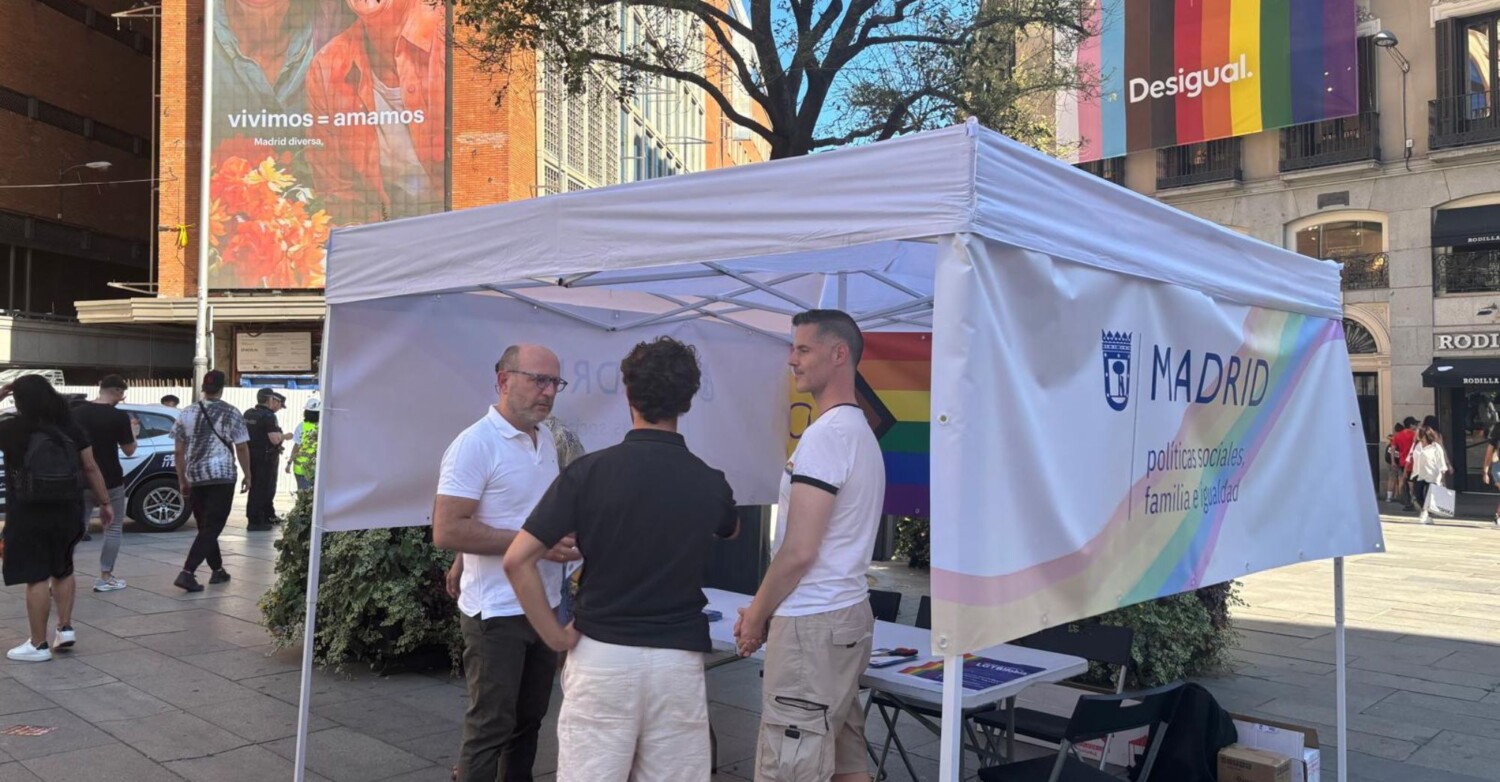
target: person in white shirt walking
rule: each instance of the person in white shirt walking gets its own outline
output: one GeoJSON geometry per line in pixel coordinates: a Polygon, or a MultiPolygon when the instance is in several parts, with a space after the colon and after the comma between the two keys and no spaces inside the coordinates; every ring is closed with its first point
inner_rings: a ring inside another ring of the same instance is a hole
{"type": "Polygon", "coordinates": [[[812,394],[820,415],[803,433],[782,478],[779,506],[782,520],[771,565],[751,605],[742,611],[735,630],[739,654],[747,656],[766,645],[761,722],[755,773],[756,782],[790,782],[807,779],[868,782],[863,713],[858,701],[859,677],[868,666],[874,630],[866,577],[884,502],[885,471],[878,442],[856,398],[856,372],[863,348],[863,337],[851,316],[838,310],[811,310],[794,316],[794,340],[789,361],[798,391],[812,394]]]}
{"type": "Polygon", "coordinates": [[[1444,449],[1435,430],[1425,425],[1418,432],[1416,441],[1410,455],[1412,482],[1414,497],[1419,509],[1419,521],[1423,524],[1432,524],[1427,499],[1430,488],[1435,483],[1441,485],[1446,475],[1451,469],[1444,449]]]}
{"type": "MultiPolygon", "coordinates": [[[[463,559],[457,597],[465,646],[463,660],[469,695],[459,762],[460,782],[530,782],[542,723],[548,711],[558,657],[539,637],[528,622],[502,566],[503,557],[531,511],[560,472],[552,434],[541,425],[550,414],[557,394],[565,388],[557,356],[542,346],[520,345],[506,348],[494,369],[499,402],[451,443],[443,458],[434,511],[434,544],[460,553],[463,559]]],[[[552,546],[539,566],[550,607],[559,605],[564,563],[579,558],[571,535],[552,546]]]]}

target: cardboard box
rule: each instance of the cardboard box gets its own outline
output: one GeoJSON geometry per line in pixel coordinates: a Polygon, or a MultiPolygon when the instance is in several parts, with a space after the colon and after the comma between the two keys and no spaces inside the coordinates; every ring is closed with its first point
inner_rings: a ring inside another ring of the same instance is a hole
{"type": "Polygon", "coordinates": [[[1235,744],[1220,751],[1218,759],[1218,774],[1219,782],[1290,782],[1291,778],[1293,762],[1291,758],[1285,755],[1235,744]]]}
{"type": "Polygon", "coordinates": [[[1294,759],[1291,782],[1320,782],[1321,760],[1317,734],[1314,729],[1289,723],[1237,715],[1232,715],[1238,734],[1238,743],[1244,746],[1275,752],[1294,759]]]}

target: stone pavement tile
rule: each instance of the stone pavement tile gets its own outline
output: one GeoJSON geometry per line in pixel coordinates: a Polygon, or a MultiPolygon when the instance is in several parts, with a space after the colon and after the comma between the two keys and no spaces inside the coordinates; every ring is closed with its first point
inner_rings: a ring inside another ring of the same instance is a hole
{"type": "MultiPolygon", "coordinates": [[[[212,703],[187,709],[186,711],[224,730],[256,743],[271,741],[295,735],[297,722],[297,707],[263,694],[253,694],[247,698],[212,703]]],[[[321,730],[335,725],[330,720],[311,714],[310,730],[321,730]]]]}
{"type": "MultiPolygon", "coordinates": [[[[313,713],[380,740],[393,743],[437,733],[461,731],[463,709],[446,714],[416,708],[405,702],[389,698],[371,697],[313,706],[313,713]]],[[[433,687],[438,690],[449,690],[444,687],[433,687]]]]}
{"type": "Polygon", "coordinates": [[[199,654],[180,656],[182,661],[234,681],[273,674],[300,670],[300,649],[276,650],[270,643],[255,647],[238,647],[228,650],[199,654]]]}
{"type": "MultiPolygon", "coordinates": [[[[249,746],[206,757],[169,762],[164,764],[169,770],[190,782],[261,782],[291,779],[293,775],[293,763],[261,746],[249,746]]],[[[309,772],[307,779],[311,782],[328,782],[326,778],[309,772]]]]}
{"type": "MultiPolygon", "coordinates": [[[[308,769],[336,782],[367,782],[432,766],[429,761],[362,733],[342,726],[312,733],[308,737],[308,769]]],[[[265,748],[289,760],[295,759],[295,740],[290,738],[265,744],[265,748]]]]}
{"type": "MultiPolygon", "coordinates": [[[[127,589],[95,595],[93,599],[103,603],[108,603],[120,608],[139,614],[151,615],[173,613],[195,609],[195,602],[187,597],[187,592],[177,597],[168,597],[133,588],[127,589]]],[[[112,629],[105,626],[106,631],[112,629]]]]}
{"type": "Polygon", "coordinates": [[[49,696],[59,706],[68,710],[91,723],[110,720],[137,719],[176,710],[173,706],[121,681],[82,689],[54,691],[49,696]]]}
{"type": "Polygon", "coordinates": [[[0,664],[8,667],[13,679],[31,689],[43,693],[72,689],[81,689],[114,682],[116,678],[86,664],[81,658],[70,658],[57,654],[51,662],[42,663],[14,662],[6,660],[0,664]]]}
{"type": "Polygon", "coordinates": [[[1396,689],[1464,700],[1479,701],[1489,694],[1490,690],[1429,681],[1417,675],[1403,675],[1371,671],[1351,666],[1347,671],[1347,679],[1351,682],[1357,682],[1396,689]]]}
{"type": "Polygon", "coordinates": [[[1410,758],[1410,764],[1494,780],[1496,775],[1497,763],[1496,758],[1500,758],[1500,737],[1480,737],[1461,733],[1445,731],[1425,745],[1410,758]]]}
{"type": "Polygon", "coordinates": [[[148,717],[95,723],[99,727],[153,761],[164,762],[213,755],[248,745],[250,741],[189,713],[175,711],[148,717]]]}
{"type": "Polygon", "coordinates": [[[1435,662],[1434,666],[1442,669],[1496,675],[1500,675],[1500,646],[1488,654],[1468,652],[1455,652],[1435,662]]]}
{"type": "Polygon", "coordinates": [[[25,761],[23,765],[44,782],[96,782],[103,779],[112,782],[161,782],[180,778],[124,744],[111,744],[52,755],[25,761]]]}
{"type": "Polygon", "coordinates": [[[1332,652],[1314,648],[1309,648],[1302,646],[1306,639],[1290,636],[1239,628],[1239,639],[1235,646],[1238,650],[1325,664],[1334,662],[1332,652]]]}
{"type": "Polygon", "coordinates": [[[415,737],[390,742],[393,746],[411,753],[445,769],[449,769],[458,764],[462,736],[460,730],[449,732],[415,737]]]}
{"type": "Polygon", "coordinates": [[[387,779],[381,782],[448,782],[451,778],[451,766],[433,766],[428,768],[422,769],[387,779]]]}
{"type": "Polygon", "coordinates": [[[58,651],[58,654],[70,657],[85,658],[108,653],[131,650],[140,647],[132,641],[104,631],[79,618],[75,618],[73,624],[77,637],[77,645],[67,650],[58,651]]]}
{"type": "MultiPolygon", "coordinates": [[[[349,700],[370,695],[365,688],[324,670],[317,670],[312,677],[312,702],[314,706],[349,700]]],[[[293,705],[299,703],[300,689],[300,670],[249,678],[239,681],[243,686],[293,705]]]]}
{"type": "Polygon", "coordinates": [[[1297,674],[1309,674],[1315,676],[1322,676],[1330,673],[1335,669],[1331,659],[1317,662],[1268,654],[1248,650],[1236,649],[1230,653],[1237,669],[1242,665],[1267,670],[1274,670],[1297,674]]]}
{"type": "Polygon", "coordinates": [[[57,728],[50,733],[40,736],[0,736],[0,750],[14,758],[23,761],[65,752],[116,743],[114,738],[92,726],[77,716],[63,709],[27,712],[22,716],[7,718],[6,725],[19,724],[57,728]]]}
{"type": "Polygon", "coordinates": [[[262,613],[258,603],[259,594],[263,594],[263,590],[257,590],[255,594],[250,596],[230,595],[217,595],[199,602],[198,607],[257,624],[262,621],[262,613]]]}
{"type": "Polygon", "coordinates": [[[1500,688],[1500,673],[1491,673],[1451,670],[1434,666],[1413,666],[1409,664],[1378,658],[1363,658],[1349,662],[1350,672],[1357,669],[1394,675],[1407,679],[1436,683],[1454,685],[1460,687],[1491,691],[1500,688]]]}
{"type": "Polygon", "coordinates": [[[1384,702],[1394,706],[1407,706],[1495,721],[1500,721],[1500,702],[1488,701],[1474,702],[1404,691],[1393,695],[1384,702]]]}
{"type": "Polygon", "coordinates": [[[1381,703],[1364,710],[1361,714],[1392,720],[1405,720],[1442,731],[1446,730],[1480,736],[1500,736],[1500,721],[1432,709],[1415,707],[1407,704],[1395,704],[1381,703]]]}
{"type": "MultiPolygon", "coordinates": [[[[1415,666],[1432,664],[1451,654],[1447,650],[1390,640],[1395,636],[1383,634],[1383,640],[1348,637],[1346,648],[1348,656],[1352,658],[1378,657],[1411,663],[1415,666]]],[[[1326,652],[1328,662],[1333,662],[1334,637],[1330,635],[1305,642],[1302,648],[1320,650],[1326,652]]]]}
{"type": "Polygon", "coordinates": [[[150,676],[132,680],[133,685],[175,706],[185,709],[215,703],[242,699],[250,697],[254,692],[232,681],[200,669],[191,674],[150,676]]]}
{"type": "MultiPolygon", "coordinates": [[[[240,644],[202,629],[190,629],[179,631],[141,636],[135,639],[140,646],[174,656],[187,656],[224,651],[240,648],[240,644]]],[[[262,637],[259,642],[264,643],[266,638],[262,637]]]]}
{"type": "MultiPolygon", "coordinates": [[[[211,613],[194,609],[190,607],[169,612],[153,613],[148,615],[98,621],[93,624],[101,629],[119,636],[132,639],[142,636],[183,631],[201,628],[211,613]]],[[[123,594],[119,592],[107,594],[123,594]]]]}
{"type": "MultiPolygon", "coordinates": [[[[1351,751],[1349,755],[1349,778],[1358,782],[1483,782],[1494,778],[1493,774],[1477,777],[1414,765],[1410,762],[1402,763],[1351,751]]],[[[1337,754],[1324,751],[1323,756],[1323,768],[1321,779],[1331,782],[1336,781],[1337,754]]]]}
{"type": "Polygon", "coordinates": [[[43,782],[34,775],[19,762],[0,763],[0,782],[43,782]]]}
{"type": "Polygon", "coordinates": [[[187,676],[199,672],[196,667],[154,650],[139,648],[134,650],[95,656],[88,659],[88,665],[114,677],[127,681],[164,676],[187,676]]]}
{"type": "Polygon", "coordinates": [[[759,731],[759,713],[719,703],[709,702],[710,722],[718,742],[718,760],[721,767],[749,759],[753,759],[759,731]]]}
{"type": "MultiPolygon", "coordinates": [[[[1366,711],[1349,714],[1349,730],[1409,741],[1420,745],[1438,734],[1441,728],[1414,721],[1401,719],[1388,719],[1366,711]]],[[[1302,702],[1279,699],[1256,708],[1259,713],[1277,715],[1297,723],[1309,722],[1325,724],[1337,724],[1337,713],[1335,705],[1316,705],[1302,702]]]]}
{"type": "Polygon", "coordinates": [[[4,592],[0,592],[0,619],[23,618],[27,616],[23,594],[18,588],[4,592]]]}
{"type": "Polygon", "coordinates": [[[0,717],[21,714],[25,712],[56,708],[56,704],[48,698],[13,679],[0,679],[0,717]]]}

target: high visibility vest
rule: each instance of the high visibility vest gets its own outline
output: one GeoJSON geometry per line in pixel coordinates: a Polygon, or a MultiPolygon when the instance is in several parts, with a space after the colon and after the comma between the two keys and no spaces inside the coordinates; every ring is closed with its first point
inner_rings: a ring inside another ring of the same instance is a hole
{"type": "Polygon", "coordinates": [[[318,424],[305,421],[300,423],[301,435],[296,457],[293,464],[293,472],[297,475],[305,475],[314,464],[317,448],[317,436],[318,424]]]}

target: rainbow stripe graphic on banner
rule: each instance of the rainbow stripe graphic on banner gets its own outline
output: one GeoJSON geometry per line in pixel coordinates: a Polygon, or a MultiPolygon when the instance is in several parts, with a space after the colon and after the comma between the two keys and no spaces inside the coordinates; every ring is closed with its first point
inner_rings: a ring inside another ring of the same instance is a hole
{"type": "MultiPolygon", "coordinates": [[[[1344,338],[1339,321],[1255,308],[1244,326],[1244,339],[1236,353],[1243,361],[1270,355],[1269,380],[1262,403],[1256,406],[1195,405],[1188,409],[1170,441],[1215,449],[1240,449],[1241,457],[1199,471],[1197,481],[1185,488],[1207,492],[1217,500],[1176,512],[1144,513],[1138,506],[1154,480],[1143,474],[1131,484],[1129,495],[1120,499],[1102,531],[1070,553],[1019,572],[990,576],[979,576],[932,568],[934,599],[951,605],[997,608],[1024,624],[1036,620],[1039,593],[1075,595],[1089,604],[1082,616],[1200,587],[1233,498],[1226,496],[1256,465],[1256,461],[1322,345],[1344,338]]],[[[997,621],[991,612],[986,620],[997,621]]]]}
{"type": "MultiPolygon", "coordinates": [[[[879,440],[886,468],[885,514],[924,517],[930,515],[930,435],[931,335],[926,333],[867,332],[857,383],[858,400],[879,440]]],[[[814,409],[811,397],[793,390],[788,454],[795,448],[796,440],[813,418],[814,409]]]]}
{"type": "Polygon", "coordinates": [[[1265,130],[1358,114],[1357,17],[1356,0],[1098,0],[1087,21],[1097,34],[1084,41],[1075,56],[1082,71],[1097,77],[1098,89],[1059,96],[1058,107],[1058,144],[1072,163],[1120,156],[1130,152],[1251,134],[1265,130]]]}

